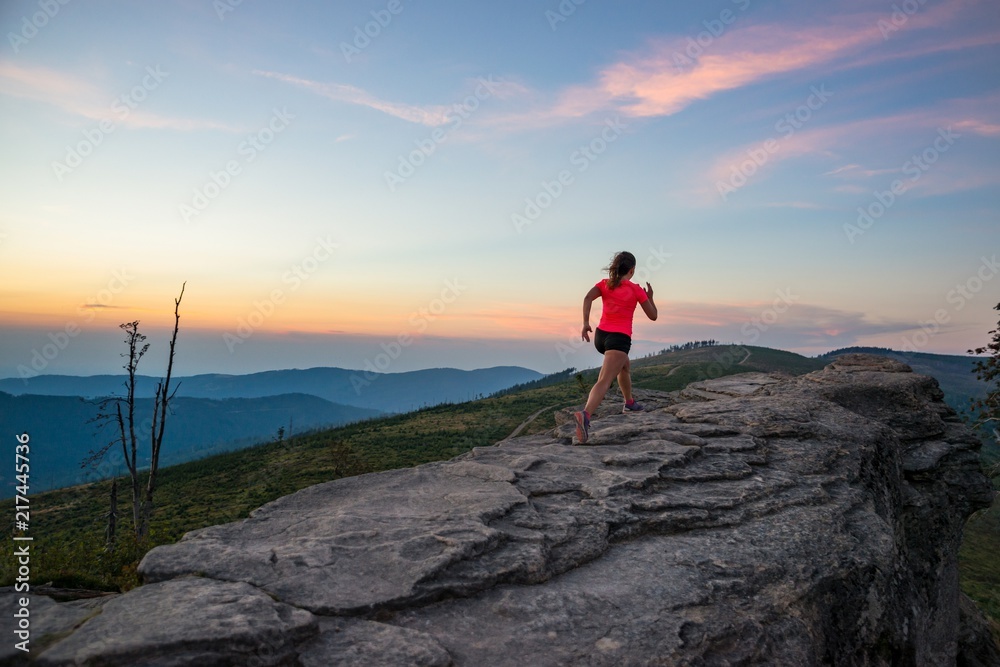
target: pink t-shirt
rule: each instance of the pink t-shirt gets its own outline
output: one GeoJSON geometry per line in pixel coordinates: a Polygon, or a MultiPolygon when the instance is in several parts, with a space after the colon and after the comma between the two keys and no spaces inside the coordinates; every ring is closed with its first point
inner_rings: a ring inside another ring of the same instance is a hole
{"type": "Polygon", "coordinates": [[[594,285],[600,290],[603,303],[602,315],[598,328],[607,332],[618,332],[631,336],[633,316],[637,304],[641,304],[648,300],[646,292],[638,285],[628,280],[623,280],[615,290],[608,289],[606,278],[594,285]]]}

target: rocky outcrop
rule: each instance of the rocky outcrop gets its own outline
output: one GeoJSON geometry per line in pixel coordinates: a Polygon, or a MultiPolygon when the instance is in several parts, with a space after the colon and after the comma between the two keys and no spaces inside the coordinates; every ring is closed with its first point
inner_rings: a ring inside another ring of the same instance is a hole
{"type": "Polygon", "coordinates": [[[822,371],[795,378],[750,373],[697,383],[678,393],[640,392],[649,411],[624,416],[610,399],[595,420],[589,446],[572,446],[569,422],[544,435],[513,438],[445,462],[345,479],[318,485],[263,506],[244,521],[193,531],[177,544],[151,550],[139,568],[148,584],[84,613],[50,642],[38,665],[712,665],[947,665],[1000,663],[997,647],[970,608],[960,606],[956,557],[965,518],[991,502],[993,491],[978,467],[979,442],[944,403],[936,382],[884,357],[846,355],[822,371]]]}

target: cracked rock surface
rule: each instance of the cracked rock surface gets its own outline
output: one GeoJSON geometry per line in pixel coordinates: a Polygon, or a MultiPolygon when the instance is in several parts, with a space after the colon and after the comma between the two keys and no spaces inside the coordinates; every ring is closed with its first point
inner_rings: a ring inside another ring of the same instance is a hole
{"type": "Polygon", "coordinates": [[[893,360],[848,354],[821,371],[795,378],[753,373],[694,383],[678,393],[636,391],[648,412],[623,416],[610,399],[597,414],[588,446],[572,446],[573,423],[564,423],[546,434],[514,438],[449,461],[322,483],[265,505],[245,520],[191,532],[179,543],[151,550],[139,567],[147,584],[111,601],[81,620],[41,654],[38,664],[165,665],[641,665],[778,664],[953,665],[959,660],[1000,661],[1000,653],[958,591],[957,556],[964,521],[971,512],[989,505],[993,492],[978,466],[978,441],[945,404],[936,382],[893,360]]]}

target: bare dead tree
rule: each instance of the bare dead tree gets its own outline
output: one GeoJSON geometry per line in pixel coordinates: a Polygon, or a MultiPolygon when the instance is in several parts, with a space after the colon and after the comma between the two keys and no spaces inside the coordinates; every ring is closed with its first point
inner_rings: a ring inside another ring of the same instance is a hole
{"type": "MultiPolygon", "coordinates": [[[[179,329],[179,308],[186,286],[184,282],[180,294],[175,300],[175,323],[169,347],[169,354],[166,377],[157,384],[153,406],[153,416],[150,427],[150,465],[144,489],[142,483],[136,431],[136,373],[139,361],[149,348],[146,337],[138,331],[139,320],[123,324],[119,327],[124,331],[128,352],[120,355],[128,359],[124,367],[128,374],[125,384],[125,397],[109,397],[100,401],[98,415],[91,421],[103,426],[113,424],[116,428],[116,437],[97,451],[91,451],[82,464],[83,467],[96,466],[116,443],[121,443],[124,460],[131,479],[133,528],[137,539],[143,539],[148,535],[149,521],[153,507],[153,498],[169,405],[177,390],[170,391],[176,343],[179,329]]],[[[112,510],[117,515],[117,496],[115,492],[112,510]]]]}
{"type": "Polygon", "coordinates": [[[145,336],[138,331],[139,320],[118,325],[125,333],[126,352],[119,355],[127,359],[123,367],[127,372],[124,397],[114,396],[103,399],[98,403],[98,415],[91,421],[103,426],[113,422],[117,434],[115,438],[96,451],[91,451],[81,467],[95,466],[102,461],[107,453],[116,443],[120,443],[124,460],[131,479],[133,506],[132,510],[133,526],[138,526],[140,517],[138,501],[140,488],[138,452],[138,444],[135,425],[135,411],[136,375],[139,362],[149,347],[145,336]]]}
{"type": "Polygon", "coordinates": [[[177,336],[179,329],[179,308],[187,282],[182,285],[181,293],[175,300],[175,324],[169,346],[169,356],[165,379],[158,383],[155,394],[151,440],[150,470],[148,475],[145,496],[142,505],[142,514],[137,535],[140,539],[145,538],[148,533],[149,520],[153,507],[153,496],[155,488],[160,454],[165,431],[165,426],[169,405],[176,393],[177,387],[171,393],[170,388],[177,336]]]}
{"type": "Polygon", "coordinates": [[[117,521],[117,491],[118,481],[116,477],[113,481],[110,497],[110,507],[108,515],[108,520],[105,537],[106,549],[111,549],[116,541],[117,521]]]}

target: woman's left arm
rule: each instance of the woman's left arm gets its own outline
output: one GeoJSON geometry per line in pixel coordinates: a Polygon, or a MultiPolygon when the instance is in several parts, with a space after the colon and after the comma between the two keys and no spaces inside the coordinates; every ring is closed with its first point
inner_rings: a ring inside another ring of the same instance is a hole
{"type": "Polygon", "coordinates": [[[653,300],[653,290],[650,284],[647,282],[645,291],[647,298],[647,300],[641,303],[644,312],[650,320],[654,321],[657,319],[658,313],[656,306],[653,300]]]}

